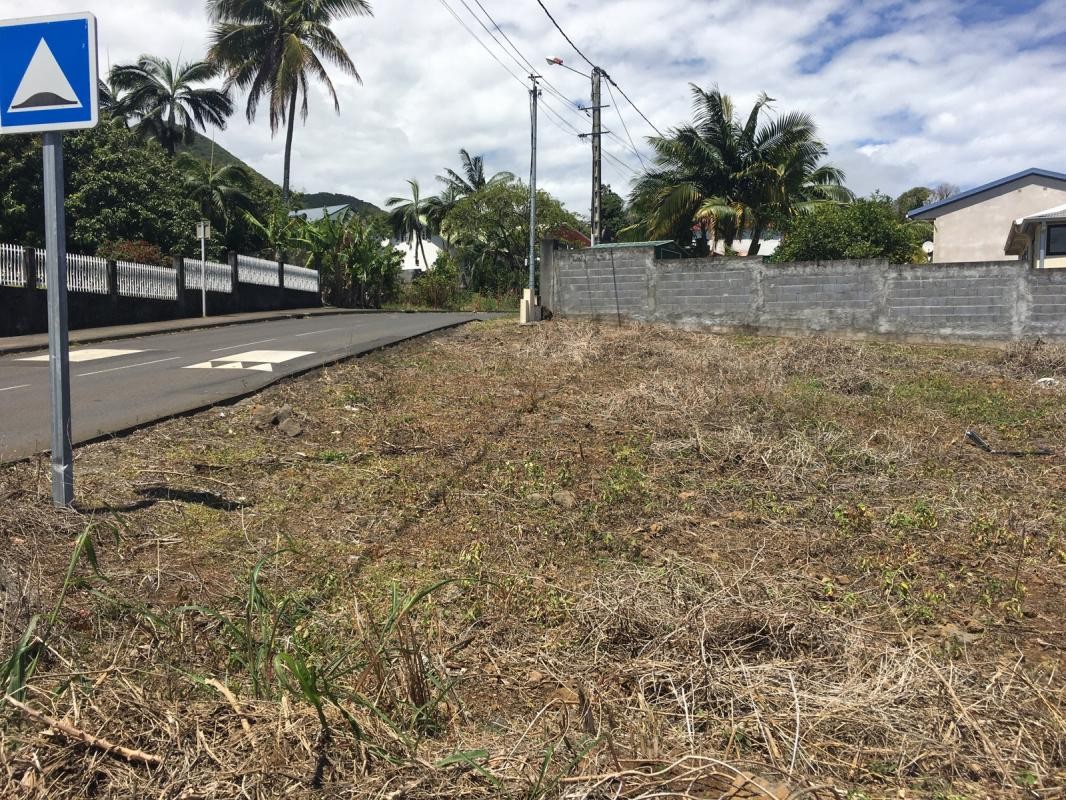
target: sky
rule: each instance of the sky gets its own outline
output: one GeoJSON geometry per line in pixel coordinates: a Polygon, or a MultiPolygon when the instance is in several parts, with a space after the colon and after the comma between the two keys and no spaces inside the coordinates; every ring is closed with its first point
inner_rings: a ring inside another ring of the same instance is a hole
{"type": "MultiPolygon", "coordinates": [[[[690,82],[705,88],[717,84],[745,115],[761,90],[773,97],[773,113],[802,109],[814,116],[833,163],[846,171],[848,187],[862,196],[878,190],[895,195],[913,186],[949,182],[965,189],[1032,166],[1066,172],[1066,100],[1061,87],[1066,65],[1066,20],[1061,0],[597,0],[542,0],[579,49],[603,68],[662,132],[690,117],[690,82]]],[[[294,133],[293,184],[297,190],[344,192],[378,204],[407,190],[405,179],[416,178],[431,193],[444,167],[458,168],[458,149],[485,156],[488,171],[507,170],[526,178],[529,170],[529,68],[510,59],[496,24],[559,94],[546,87],[539,127],[538,183],[586,217],[591,183],[591,146],[573,132],[590,130],[589,118],[574,105],[589,102],[588,79],[545,61],[552,56],[583,72],[589,68],[532,0],[376,0],[372,17],[349,18],[334,25],[363,78],[361,83],[333,71],[342,111],[336,115],[320,86],[312,91],[309,120],[294,133]]],[[[92,10],[98,18],[101,70],[148,53],[171,58],[200,59],[208,49],[209,25],[203,3],[192,0],[42,0],[33,7],[34,15],[92,10]]],[[[648,154],[645,138],[655,132],[621,95],[604,91],[605,150],[604,181],[626,195],[634,178],[648,154]]],[[[260,172],[281,183],[284,135],[272,136],[264,115],[250,123],[239,113],[216,139],[260,172]]],[[[0,0],[0,19],[27,15],[26,0],[0,0]]]]}

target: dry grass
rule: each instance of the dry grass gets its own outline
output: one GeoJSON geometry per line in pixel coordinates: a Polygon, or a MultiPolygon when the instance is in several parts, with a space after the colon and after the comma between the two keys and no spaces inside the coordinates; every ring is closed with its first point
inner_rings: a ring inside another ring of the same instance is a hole
{"type": "Polygon", "coordinates": [[[1037,377],[1063,377],[1066,348],[1032,343],[1005,351],[713,336],[658,328],[559,322],[523,329],[506,322],[470,326],[277,386],[253,402],[292,405],[306,432],[297,440],[252,426],[248,401],[78,450],[79,510],[52,511],[40,463],[0,468],[0,664],[8,663],[6,690],[38,716],[0,703],[0,794],[13,797],[692,798],[753,797],[1053,797],[1066,785],[1063,595],[1066,548],[1066,389],[1034,386],[1037,377]],[[1003,450],[1052,449],[1051,458],[1015,458],[989,455],[964,442],[970,427],[1003,450]]]}

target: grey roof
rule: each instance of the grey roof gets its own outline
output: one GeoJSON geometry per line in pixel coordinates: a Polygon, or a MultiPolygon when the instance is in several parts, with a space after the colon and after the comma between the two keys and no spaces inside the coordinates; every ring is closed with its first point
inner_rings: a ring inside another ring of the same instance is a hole
{"type": "Polygon", "coordinates": [[[1037,168],[1031,168],[960,193],[949,198],[910,211],[907,215],[908,219],[921,219],[930,217],[930,212],[944,208],[951,205],[1027,177],[1041,177],[1066,183],[1066,174],[1037,168]]]}
{"type": "Polygon", "coordinates": [[[343,214],[351,211],[351,206],[346,204],[302,209],[291,212],[289,216],[299,216],[311,222],[317,221],[325,217],[332,217],[343,214]]]}
{"type": "Polygon", "coordinates": [[[1052,220],[1056,220],[1066,218],[1066,203],[1043,211],[1027,215],[1015,221],[1015,225],[1022,225],[1028,222],[1034,222],[1052,220]]]}

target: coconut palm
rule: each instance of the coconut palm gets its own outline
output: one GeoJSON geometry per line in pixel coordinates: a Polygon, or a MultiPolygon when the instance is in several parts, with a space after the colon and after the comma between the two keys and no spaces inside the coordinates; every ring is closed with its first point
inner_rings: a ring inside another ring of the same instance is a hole
{"type": "Polygon", "coordinates": [[[328,62],[361,83],[361,79],[351,59],[330,25],[342,17],[372,14],[368,0],[208,0],[208,13],[214,25],[209,58],[226,70],[227,84],[247,91],[246,116],[252,122],[262,99],[269,102],[269,121],[272,133],[276,133],[283,123],[287,124],[284,158],[283,201],[289,198],[293,133],[298,105],[303,119],[308,115],[307,93],[311,79],[318,79],[326,88],[338,114],[340,107],[336,91],[323,62],[328,62]]]}
{"type": "Polygon", "coordinates": [[[135,64],[115,66],[110,72],[110,81],[113,115],[136,120],[133,131],[142,138],[155,138],[172,157],[179,143],[191,141],[197,129],[205,130],[208,124],[224,130],[228,117],[233,113],[233,104],[227,91],[200,85],[218,77],[218,68],[207,62],[176,62],[150,55],[142,55],[135,64]],[[120,92],[124,92],[119,99],[115,99],[120,92]]]}
{"type": "Polygon", "coordinates": [[[461,166],[461,174],[448,167],[443,175],[437,176],[437,180],[443,185],[443,189],[439,195],[427,199],[426,215],[435,230],[440,230],[448,213],[459,200],[475,193],[490,185],[514,180],[516,176],[506,171],[497,172],[490,177],[486,177],[483,156],[473,156],[464,148],[459,151],[461,166]]]}
{"type": "Polygon", "coordinates": [[[182,173],[184,194],[199,207],[202,219],[208,219],[217,230],[227,232],[234,221],[240,218],[240,214],[251,207],[252,201],[248,194],[250,187],[250,178],[243,166],[236,164],[217,165],[184,153],[178,158],[177,165],[182,173]]]}
{"type": "Polygon", "coordinates": [[[459,154],[461,163],[462,175],[450,168],[446,169],[444,175],[438,176],[437,180],[444,184],[446,188],[452,192],[457,199],[472,194],[490,184],[514,179],[514,175],[509,172],[498,172],[490,178],[486,178],[484,167],[484,161],[482,156],[471,156],[466,149],[460,149],[459,154]]]}
{"type": "Polygon", "coordinates": [[[631,201],[643,220],[640,226],[647,236],[686,239],[694,227],[723,240],[728,247],[743,230],[751,231],[750,255],[758,254],[760,238],[769,225],[784,225],[792,217],[819,202],[846,201],[851,196],[842,186],[843,172],[823,162],[828,150],[817,137],[816,127],[810,115],[794,112],[765,120],[772,99],[762,93],[745,119],[738,115],[730,97],[714,87],[710,92],[693,85],[693,124],[673,129],[668,136],[649,139],[655,153],[656,167],[642,175],[634,189],[631,201]]]}
{"type": "Polygon", "coordinates": [[[423,239],[432,234],[433,230],[426,212],[432,207],[429,198],[422,198],[419,182],[414,179],[407,179],[410,189],[411,197],[391,197],[386,202],[386,208],[390,209],[388,223],[395,237],[413,243],[416,267],[420,266],[419,259],[419,250],[422,254],[422,261],[429,265],[425,255],[423,239]]]}

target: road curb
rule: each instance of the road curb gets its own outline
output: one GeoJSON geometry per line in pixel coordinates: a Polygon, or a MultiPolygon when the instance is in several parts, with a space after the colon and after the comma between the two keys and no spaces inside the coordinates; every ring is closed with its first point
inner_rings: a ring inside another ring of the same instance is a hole
{"type": "MultiPolygon", "coordinates": [[[[277,313],[270,316],[248,319],[237,319],[218,317],[204,319],[201,324],[197,324],[163,327],[154,330],[121,331],[95,336],[91,334],[83,338],[71,337],[70,345],[90,344],[171,333],[177,333],[289,319],[387,313],[396,313],[378,309],[304,309],[277,313]]],[[[47,350],[47,343],[5,345],[0,343],[0,356],[29,352],[47,350]]],[[[34,336],[43,336],[46,334],[30,334],[34,336]]],[[[167,323],[158,323],[163,326],[167,323]]],[[[95,329],[83,329],[89,331],[95,329]]]]}
{"type": "MultiPolygon", "coordinates": [[[[192,416],[215,408],[232,406],[286,381],[298,379],[318,371],[422,338],[449,331],[476,322],[485,322],[494,319],[492,315],[481,318],[475,318],[453,322],[431,330],[387,341],[375,341],[355,351],[291,373],[279,376],[265,385],[213,402],[165,415],[114,431],[98,435],[72,444],[75,456],[80,449],[86,446],[124,438],[136,432],[170,420],[192,416]]],[[[49,451],[43,450],[29,455],[13,459],[0,459],[0,466],[29,462],[46,456],[49,451]]]]}

